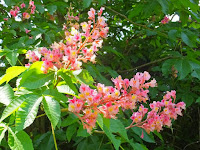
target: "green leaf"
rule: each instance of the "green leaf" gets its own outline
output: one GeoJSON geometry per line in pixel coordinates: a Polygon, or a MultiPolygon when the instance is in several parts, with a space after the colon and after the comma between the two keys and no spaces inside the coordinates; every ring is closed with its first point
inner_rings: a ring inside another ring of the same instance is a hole
{"type": "Polygon", "coordinates": [[[47,7],[48,11],[52,16],[57,9],[57,6],[55,5],[48,5],[47,7]]]}
{"type": "Polygon", "coordinates": [[[67,128],[66,132],[66,136],[69,143],[70,142],[72,137],[75,133],[77,129],[76,126],[72,125],[71,125],[67,128]]]}
{"type": "Polygon", "coordinates": [[[57,88],[58,92],[67,94],[75,96],[75,92],[67,85],[63,85],[55,87],[57,88]]]}
{"type": "Polygon", "coordinates": [[[144,145],[137,143],[130,142],[132,143],[130,143],[131,145],[134,149],[135,150],[148,150],[148,148],[144,145]]]}
{"type": "Polygon", "coordinates": [[[170,3],[166,0],[157,0],[161,6],[162,8],[163,13],[168,14],[168,6],[169,8],[168,3],[170,3]]]}
{"type": "Polygon", "coordinates": [[[118,132],[122,137],[128,141],[129,141],[126,129],[125,128],[121,121],[116,119],[111,119],[110,122],[110,126],[111,132],[116,133],[118,132]]]}
{"type": "Polygon", "coordinates": [[[191,93],[184,93],[182,96],[181,100],[186,103],[186,107],[188,107],[194,102],[194,98],[192,94],[191,96],[191,93]]]}
{"type": "Polygon", "coordinates": [[[135,133],[140,137],[141,137],[143,131],[144,138],[141,138],[145,141],[151,143],[155,143],[155,142],[154,138],[152,134],[150,135],[146,133],[146,131],[138,127],[135,127],[131,128],[133,131],[135,133]]]}
{"type": "Polygon", "coordinates": [[[197,98],[196,103],[199,103],[200,105],[200,97],[198,97],[198,100],[197,98]]]}
{"type": "Polygon", "coordinates": [[[106,3],[106,0],[98,0],[100,6],[106,3]]]}
{"type": "Polygon", "coordinates": [[[196,39],[194,35],[189,33],[190,32],[181,32],[181,38],[185,44],[189,46],[190,47],[196,47],[196,39]]]}
{"type": "Polygon", "coordinates": [[[7,82],[7,83],[12,79],[16,77],[20,74],[26,70],[26,68],[22,66],[15,66],[11,67],[6,70],[6,74],[2,77],[0,81],[0,85],[5,82],[7,82]]]}
{"type": "Polygon", "coordinates": [[[83,8],[88,8],[90,5],[92,1],[93,0],[83,0],[83,8]]]}
{"type": "Polygon", "coordinates": [[[177,34],[177,30],[173,29],[169,31],[168,34],[169,38],[173,40],[174,41],[176,41],[177,34]]]}
{"type": "Polygon", "coordinates": [[[111,130],[110,127],[110,120],[106,118],[104,118],[100,115],[98,115],[97,122],[100,127],[105,133],[109,139],[110,139],[114,146],[116,150],[118,150],[121,143],[121,141],[114,136],[116,135],[113,135],[111,130]],[[102,119],[103,121],[103,127],[102,124],[102,119]]]}
{"type": "Polygon", "coordinates": [[[90,136],[90,135],[87,131],[86,129],[83,129],[83,125],[80,125],[78,131],[77,132],[77,136],[86,137],[90,136]]]}
{"type": "Polygon", "coordinates": [[[164,76],[165,74],[165,76],[170,74],[172,69],[173,64],[174,66],[175,59],[169,59],[165,61],[162,66],[162,72],[164,76]]]}
{"type": "Polygon", "coordinates": [[[13,97],[14,97],[14,93],[12,89],[9,84],[7,84],[2,87],[0,87],[0,96],[1,94],[0,99],[0,103],[2,103],[7,106],[8,105],[9,105],[13,97]]]}
{"type": "Polygon", "coordinates": [[[4,137],[7,130],[6,124],[1,123],[0,126],[0,145],[1,143],[1,142],[4,137]]]}
{"type": "Polygon", "coordinates": [[[58,72],[58,76],[59,75],[63,78],[66,83],[70,88],[72,90],[77,94],[78,94],[78,91],[76,87],[72,81],[71,77],[66,74],[62,72],[58,72]]]}
{"type": "Polygon", "coordinates": [[[14,52],[10,52],[6,54],[6,58],[11,66],[15,66],[19,55],[16,51],[12,51],[14,52]]]}
{"type": "Polygon", "coordinates": [[[199,79],[200,81],[200,69],[195,69],[191,74],[192,77],[195,77],[199,79]]]}
{"type": "Polygon", "coordinates": [[[73,73],[78,80],[88,85],[92,85],[94,82],[93,78],[89,73],[87,70],[83,69],[84,70],[78,70],[73,72],[73,73]]]}
{"type": "Polygon", "coordinates": [[[34,150],[33,146],[32,141],[29,136],[26,132],[22,131],[15,133],[14,132],[11,128],[8,128],[9,133],[8,136],[8,143],[11,149],[14,150],[34,150]]]}
{"type": "Polygon", "coordinates": [[[28,101],[30,99],[34,99],[35,95],[29,94],[27,95],[23,95],[19,97],[17,97],[11,101],[9,105],[5,108],[1,117],[0,122],[16,111],[18,110],[24,101],[28,101]]]}
{"type": "Polygon", "coordinates": [[[35,95],[30,98],[24,101],[18,110],[16,114],[15,126],[17,131],[23,130],[24,129],[32,124],[36,117],[38,110],[40,104],[43,98],[44,97],[40,97],[36,95],[35,95]]]}
{"type": "Polygon", "coordinates": [[[175,67],[178,71],[179,77],[180,75],[179,79],[181,80],[185,78],[191,71],[191,67],[189,61],[185,59],[179,59],[175,61],[175,67]]]}
{"type": "Polygon", "coordinates": [[[43,102],[44,110],[47,115],[47,116],[51,122],[54,128],[55,128],[59,121],[61,112],[60,107],[60,105],[56,100],[49,96],[44,96],[44,99],[41,101],[43,102]]]}
{"type": "Polygon", "coordinates": [[[35,62],[35,63],[31,65],[31,66],[27,71],[23,73],[21,77],[23,78],[20,81],[20,85],[18,86],[23,87],[25,87],[31,89],[35,89],[41,87],[46,83],[54,78],[54,74],[55,73],[51,72],[47,74],[44,74],[42,70],[41,71],[41,67],[43,63],[44,62],[35,62]]]}
{"type": "Polygon", "coordinates": [[[60,102],[62,101],[66,103],[68,100],[68,99],[64,94],[60,93],[59,93],[57,89],[49,88],[51,89],[47,89],[46,92],[45,90],[43,94],[46,96],[50,96],[49,95],[60,102]]]}
{"type": "Polygon", "coordinates": [[[70,114],[68,117],[61,122],[61,126],[64,127],[68,126],[72,124],[73,124],[79,120],[79,118],[73,114],[70,114]]]}
{"type": "Polygon", "coordinates": [[[41,5],[36,5],[36,9],[42,14],[43,14],[45,10],[43,6],[41,5]]]}

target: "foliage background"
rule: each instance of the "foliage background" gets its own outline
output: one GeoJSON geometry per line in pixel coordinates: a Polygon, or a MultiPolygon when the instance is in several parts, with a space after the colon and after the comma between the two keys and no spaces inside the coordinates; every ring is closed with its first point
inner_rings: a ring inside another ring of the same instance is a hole
{"type": "MultiPolygon", "coordinates": [[[[142,145],[134,145],[134,149],[176,149],[195,150],[199,148],[200,134],[200,112],[199,108],[200,102],[200,89],[199,85],[200,81],[200,55],[199,46],[200,42],[199,35],[200,24],[199,9],[199,0],[113,0],[100,0],[96,1],[88,0],[67,1],[61,0],[53,0],[35,1],[36,8],[37,12],[28,20],[18,21],[12,18],[6,21],[2,19],[8,17],[8,13],[13,6],[18,4],[23,1],[13,0],[5,0],[6,5],[0,5],[0,16],[1,24],[0,39],[2,39],[0,56],[1,60],[0,75],[4,75],[7,68],[11,66],[19,66],[26,63],[25,54],[26,50],[33,50],[36,46],[41,47],[43,46],[48,47],[55,41],[59,42],[63,37],[62,24],[66,22],[64,18],[70,6],[73,7],[74,14],[80,14],[80,22],[87,20],[87,13],[90,7],[98,9],[103,5],[106,8],[104,14],[107,19],[107,23],[110,28],[108,37],[104,42],[102,49],[98,53],[97,62],[95,65],[91,64],[85,64],[84,68],[88,70],[96,82],[103,83],[107,85],[111,85],[110,78],[115,77],[121,74],[123,78],[130,78],[137,72],[148,71],[158,82],[158,87],[151,90],[150,94],[151,101],[161,99],[164,91],[169,91],[175,89],[177,92],[177,101],[184,101],[187,107],[183,117],[179,117],[173,124],[173,128],[169,129],[165,128],[160,135],[154,137],[151,135],[142,140],[140,137],[141,132],[138,128],[127,131],[129,139],[142,145]],[[179,21],[171,21],[166,24],[160,24],[165,15],[172,16],[180,16],[179,21]],[[25,32],[25,28],[31,30],[27,35],[25,32]]],[[[90,136],[80,129],[73,116],[63,112],[60,127],[55,131],[59,149],[92,149],[114,149],[112,144],[106,136],[96,133],[90,136]]],[[[25,131],[32,138],[34,149],[54,149],[53,138],[51,132],[50,123],[47,117],[40,117],[29,127],[25,131]]],[[[9,149],[7,142],[7,136],[4,137],[1,143],[0,149],[9,149]]],[[[121,148],[126,149],[132,149],[130,144],[128,144],[122,140],[121,148]]],[[[16,79],[9,81],[11,87],[14,88],[16,79]]],[[[0,114],[2,113],[5,106],[0,104],[1,109],[0,114]]],[[[29,0],[24,0],[27,5],[29,0]]],[[[42,113],[39,110],[38,115],[42,113]]]]}

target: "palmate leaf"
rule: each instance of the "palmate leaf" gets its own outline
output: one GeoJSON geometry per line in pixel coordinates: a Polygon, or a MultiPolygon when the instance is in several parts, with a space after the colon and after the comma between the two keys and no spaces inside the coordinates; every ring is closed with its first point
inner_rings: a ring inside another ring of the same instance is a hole
{"type": "Polygon", "coordinates": [[[21,77],[20,84],[19,86],[21,87],[25,87],[29,89],[35,89],[41,87],[47,82],[52,79],[53,79],[54,75],[54,73],[53,72],[46,74],[45,75],[41,69],[43,62],[35,62],[35,63],[31,65],[31,66],[27,71],[23,73],[21,77]]]}
{"type": "Polygon", "coordinates": [[[33,146],[32,141],[29,136],[26,132],[22,131],[15,133],[12,128],[9,127],[8,130],[9,131],[8,134],[8,143],[11,149],[14,150],[34,150],[33,146]]]}
{"type": "Polygon", "coordinates": [[[44,97],[40,97],[36,95],[35,96],[30,99],[30,98],[25,100],[22,104],[18,110],[16,114],[16,118],[15,122],[16,130],[18,131],[22,130],[32,124],[35,119],[36,116],[38,111],[39,106],[43,98],[44,97]]]}
{"type": "Polygon", "coordinates": [[[11,103],[5,108],[1,117],[0,122],[2,122],[2,120],[3,120],[13,113],[18,110],[24,101],[27,101],[33,99],[38,98],[38,96],[31,94],[27,94],[29,95],[23,95],[19,97],[17,97],[11,101],[11,103]]]}
{"type": "Polygon", "coordinates": [[[0,85],[5,82],[7,82],[7,83],[12,79],[16,77],[20,74],[26,70],[26,68],[22,66],[15,66],[11,67],[6,70],[6,74],[2,77],[0,81],[0,85]]]}
{"type": "Polygon", "coordinates": [[[1,94],[0,99],[0,103],[2,103],[7,106],[11,101],[14,96],[14,93],[12,89],[9,84],[7,84],[2,87],[0,87],[0,96],[1,94]]]}
{"type": "Polygon", "coordinates": [[[47,115],[47,116],[51,122],[54,128],[55,128],[58,123],[58,122],[60,118],[61,111],[60,110],[60,105],[56,100],[49,96],[44,96],[43,100],[42,100],[44,108],[44,110],[47,115]]]}

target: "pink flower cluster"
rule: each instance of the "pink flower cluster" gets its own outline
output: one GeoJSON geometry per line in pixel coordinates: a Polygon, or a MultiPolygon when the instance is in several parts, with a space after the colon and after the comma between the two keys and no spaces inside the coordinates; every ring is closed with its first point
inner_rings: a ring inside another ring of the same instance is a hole
{"type": "Polygon", "coordinates": [[[147,105],[146,101],[149,99],[148,95],[149,91],[148,88],[157,86],[155,79],[147,82],[150,78],[150,74],[146,71],[143,73],[138,73],[131,79],[126,79],[122,80],[121,76],[111,80],[114,82],[115,87],[110,86],[106,86],[98,83],[96,89],[92,89],[88,86],[83,84],[80,87],[79,92],[80,90],[79,98],[74,97],[74,98],[69,100],[68,110],[72,112],[80,119],[83,124],[83,127],[90,133],[95,126],[98,113],[103,115],[107,118],[113,118],[115,119],[121,106],[122,110],[129,109],[133,110],[138,108],[138,111],[132,113],[131,119],[133,120],[130,126],[125,128],[127,129],[136,126],[143,128],[149,133],[155,130],[159,132],[161,131],[163,126],[171,126],[171,119],[177,119],[177,115],[182,115],[181,111],[185,108],[185,102],[180,102],[176,104],[174,102],[176,98],[176,92],[174,91],[169,92],[164,96],[162,102],[158,102],[155,101],[149,105],[151,110],[150,112],[148,107],[147,109],[141,104],[139,108],[137,107],[138,102],[143,102],[147,105]]]}
{"type": "Polygon", "coordinates": [[[155,129],[158,133],[159,132],[161,131],[163,126],[167,126],[170,127],[171,125],[171,121],[172,119],[176,120],[178,115],[182,116],[182,109],[185,109],[185,104],[184,102],[180,102],[176,104],[174,102],[176,98],[176,91],[172,91],[170,92],[166,92],[168,93],[164,96],[162,101],[161,102],[157,101],[158,102],[155,101],[149,105],[151,110],[151,111],[148,112],[148,108],[146,108],[142,105],[140,106],[138,111],[133,113],[134,114],[130,117],[133,121],[130,127],[137,126],[143,128],[147,131],[147,133],[153,132],[155,129]],[[147,115],[147,116],[144,115],[148,114],[147,115]]]}
{"type": "MultiPolygon", "coordinates": [[[[22,13],[22,18],[25,19],[29,19],[30,18],[30,14],[34,14],[35,12],[36,6],[34,5],[34,1],[30,0],[29,5],[29,6],[26,11],[22,13]],[[30,13],[26,12],[29,10],[30,10],[30,13]]],[[[11,16],[15,17],[19,14],[20,10],[20,8],[18,6],[14,6],[14,8],[10,10],[10,12],[11,16]]],[[[22,9],[26,7],[25,3],[22,3],[20,6],[21,8],[22,9]]]]}
{"type": "Polygon", "coordinates": [[[149,73],[145,71],[144,73],[137,73],[131,80],[127,79],[122,80],[121,76],[111,80],[114,82],[115,87],[110,86],[106,86],[102,84],[98,83],[97,85],[97,89],[92,89],[88,86],[83,84],[80,87],[79,92],[80,90],[79,99],[75,98],[75,97],[71,100],[69,100],[69,108],[68,106],[69,111],[73,112],[75,115],[79,117],[83,124],[84,128],[86,128],[90,134],[95,125],[98,113],[102,114],[107,118],[113,118],[115,119],[120,107],[124,110],[127,109],[134,109],[138,106],[136,106],[137,102],[145,102],[149,99],[148,95],[149,91],[148,89],[149,87],[153,87],[157,86],[155,78],[149,82],[145,82],[150,79],[150,75],[149,73]]]}
{"type": "Polygon", "coordinates": [[[163,24],[167,24],[170,20],[166,15],[163,20],[161,20],[162,25],[163,24]]]}
{"type": "MultiPolygon", "coordinates": [[[[93,11],[93,15],[90,21],[81,23],[81,29],[77,23],[73,24],[71,28],[69,28],[65,25],[64,24],[65,36],[66,36],[64,41],[58,43],[54,42],[51,46],[52,50],[48,49],[44,47],[39,49],[39,53],[41,54],[41,59],[44,63],[43,64],[42,70],[46,73],[47,73],[49,69],[56,67],[58,69],[63,68],[73,70],[77,70],[81,68],[82,62],[85,62],[90,61],[94,63],[95,61],[96,53],[101,46],[102,46],[103,38],[106,38],[108,30],[107,24],[105,22],[105,18],[101,16],[102,12],[102,7],[98,16],[97,21],[95,21],[95,11],[92,7],[89,12],[93,11]]],[[[29,59],[32,57],[26,57],[29,59]]]]}

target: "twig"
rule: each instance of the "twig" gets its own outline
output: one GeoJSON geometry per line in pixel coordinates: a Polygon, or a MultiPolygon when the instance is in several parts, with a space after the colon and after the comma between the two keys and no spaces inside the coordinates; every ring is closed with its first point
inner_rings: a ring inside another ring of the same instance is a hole
{"type": "Polygon", "coordinates": [[[183,150],[185,150],[187,147],[192,145],[195,144],[199,143],[199,141],[195,141],[197,142],[193,142],[186,145],[183,150]]]}
{"type": "Polygon", "coordinates": [[[163,58],[147,63],[136,67],[135,67],[131,69],[119,71],[116,72],[120,72],[120,73],[133,71],[140,68],[144,68],[143,67],[151,65],[165,60],[167,59],[174,58],[171,56],[163,58]]]}
{"type": "Polygon", "coordinates": [[[35,117],[38,118],[45,116],[46,114],[45,113],[37,116],[35,117]]]}
{"type": "Polygon", "coordinates": [[[55,149],[58,150],[57,145],[56,139],[53,126],[51,123],[52,133],[54,141],[55,149]]]}

